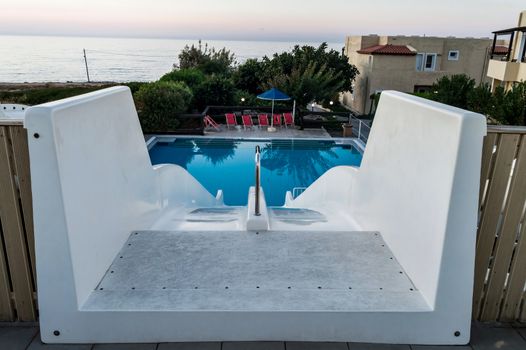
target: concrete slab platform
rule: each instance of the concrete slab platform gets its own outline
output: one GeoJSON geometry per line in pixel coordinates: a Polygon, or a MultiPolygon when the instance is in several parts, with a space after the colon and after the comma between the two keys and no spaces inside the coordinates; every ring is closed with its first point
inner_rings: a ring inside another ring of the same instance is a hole
{"type": "Polygon", "coordinates": [[[35,337],[31,343],[27,348],[27,350],[84,350],[91,350],[93,346],[92,344],[46,344],[42,343],[41,338],[40,340],[40,334],[35,337]]]}
{"type": "Polygon", "coordinates": [[[286,342],[286,350],[347,350],[347,344],[345,343],[318,342],[317,342],[286,342]]]}
{"type": "MultiPolygon", "coordinates": [[[[394,344],[383,344],[363,343],[348,343],[349,350],[410,350],[414,349],[412,347],[408,345],[394,344]]],[[[448,349],[443,349],[446,350],[448,349]]]]}
{"type": "Polygon", "coordinates": [[[93,350],[156,350],[157,348],[157,344],[153,343],[147,344],[141,344],[138,343],[134,344],[95,344],[92,349],[93,350]]]}
{"type": "Polygon", "coordinates": [[[132,233],[97,288],[83,306],[83,310],[158,310],[187,311],[191,310],[274,311],[294,310],[305,311],[429,311],[429,307],[394,257],[379,233],[372,232],[193,232],[142,231],[132,233]]]}
{"type": "Polygon", "coordinates": [[[0,349],[5,350],[9,349],[16,350],[20,349],[21,350],[26,349],[33,339],[38,332],[38,327],[8,327],[0,327],[0,349]]]}
{"type": "Polygon", "coordinates": [[[222,342],[222,350],[285,350],[285,342],[222,342]]]}
{"type": "Polygon", "coordinates": [[[517,330],[511,327],[491,327],[493,326],[479,323],[475,323],[472,327],[471,345],[474,350],[491,350],[495,349],[504,350],[522,350],[526,349],[526,343],[517,330]]]}
{"type": "Polygon", "coordinates": [[[163,343],[159,344],[157,350],[221,350],[222,343],[218,342],[195,342],[193,343],[163,343]]]}

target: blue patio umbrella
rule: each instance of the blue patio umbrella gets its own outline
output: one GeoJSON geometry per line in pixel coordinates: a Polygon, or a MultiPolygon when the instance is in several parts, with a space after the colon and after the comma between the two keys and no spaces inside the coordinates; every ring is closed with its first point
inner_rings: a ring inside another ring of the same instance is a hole
{"type": "Polygon", "coordinates": [[[283,92],[278,89],[274,88],[271,89],[257,96],[258,99],[272,101],[271,128],[270,126],[269,131],[274,131],[273,123],[274,119],[273,117],[274,111],[274,105],[275,101],[286,101],[291,99],[290,97],[283,92]]]}

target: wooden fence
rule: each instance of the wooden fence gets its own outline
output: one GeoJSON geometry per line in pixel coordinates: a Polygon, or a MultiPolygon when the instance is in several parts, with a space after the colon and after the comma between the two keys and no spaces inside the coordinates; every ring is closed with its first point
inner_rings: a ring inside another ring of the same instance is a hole
{"type": "MultiPolygon", "coordinates": [[[[481,197],[474,291],[473,319],[486,321],[526,321],[526,230],[525,213],[526,191],[526,128],[490,127],[484,143],[481,176],[481,197]]],[[[36,294],[34,240],[32,220],[32,212],[28,154],[26,132],[20,124],[0,125],[0,321],[35,321],[38,317],[36,294]]]]}
{"type": "Polygon", "coordinates": [[[487,136],[484,142],[481,175],[479,229],[478,229],[474,287],[473,318],[483,321],[526,321],[526,229],[525,214],[526,192],[526,127],[489,127],[487,136]]]}
{"type": "Polygon", "coordinates": [[[32,207],[32,200],[30,182],[28,145],[26,131],[20,123],[13,122],[9,123],[5,122],[0,125],[0,267],[0,321],[36,321],[38,316],[36,296],[34,236],[33,232],[32,207]]]}

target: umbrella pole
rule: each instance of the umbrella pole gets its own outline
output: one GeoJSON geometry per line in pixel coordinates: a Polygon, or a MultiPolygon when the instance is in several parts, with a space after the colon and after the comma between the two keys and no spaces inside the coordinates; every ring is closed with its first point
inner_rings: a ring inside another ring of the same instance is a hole
{"type": "Polygon", "coordinates": [[[293,105],[293,113],[292,117],[293,121],[293,125],[295,125],[295,121],[296,107],[296,101],[294,98],[293,105]]]}
{"type": "Polygon", "coordinates": [[[274,122],[274,100],[272,100],[271,121],[271,127],[269,128],[268,129],[269,132],[274,132],[277,130],[274,127],[273,120],[274,122]]]}

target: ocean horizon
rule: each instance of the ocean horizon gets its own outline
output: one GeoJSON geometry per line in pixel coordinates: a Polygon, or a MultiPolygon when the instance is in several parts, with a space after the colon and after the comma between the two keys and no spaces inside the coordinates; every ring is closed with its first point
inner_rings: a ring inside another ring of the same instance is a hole
{"type": "MultiPolygon", "coordinates": [[[[90,81],[99,82],[155,81],[172,69],[181,50],[187,45],[197,44],[198,40],[189,39],[84,37],[62,36],[32,36],[0,35],[0,83],[47,82],[86,82],[87,78],[83,50],[86,50],[90,81]]],[[[201,40],[217,50],[225,47],[235,54],[237,62],[241,63],[250,58],[261,58],[278,52],[289,51],[296,45],[309,45],[318,46],[322,42],[309,42],[215,40],[201,40]]],[[[340,51],[345,43],[328,43],[329,48],[340,51]]]]}

